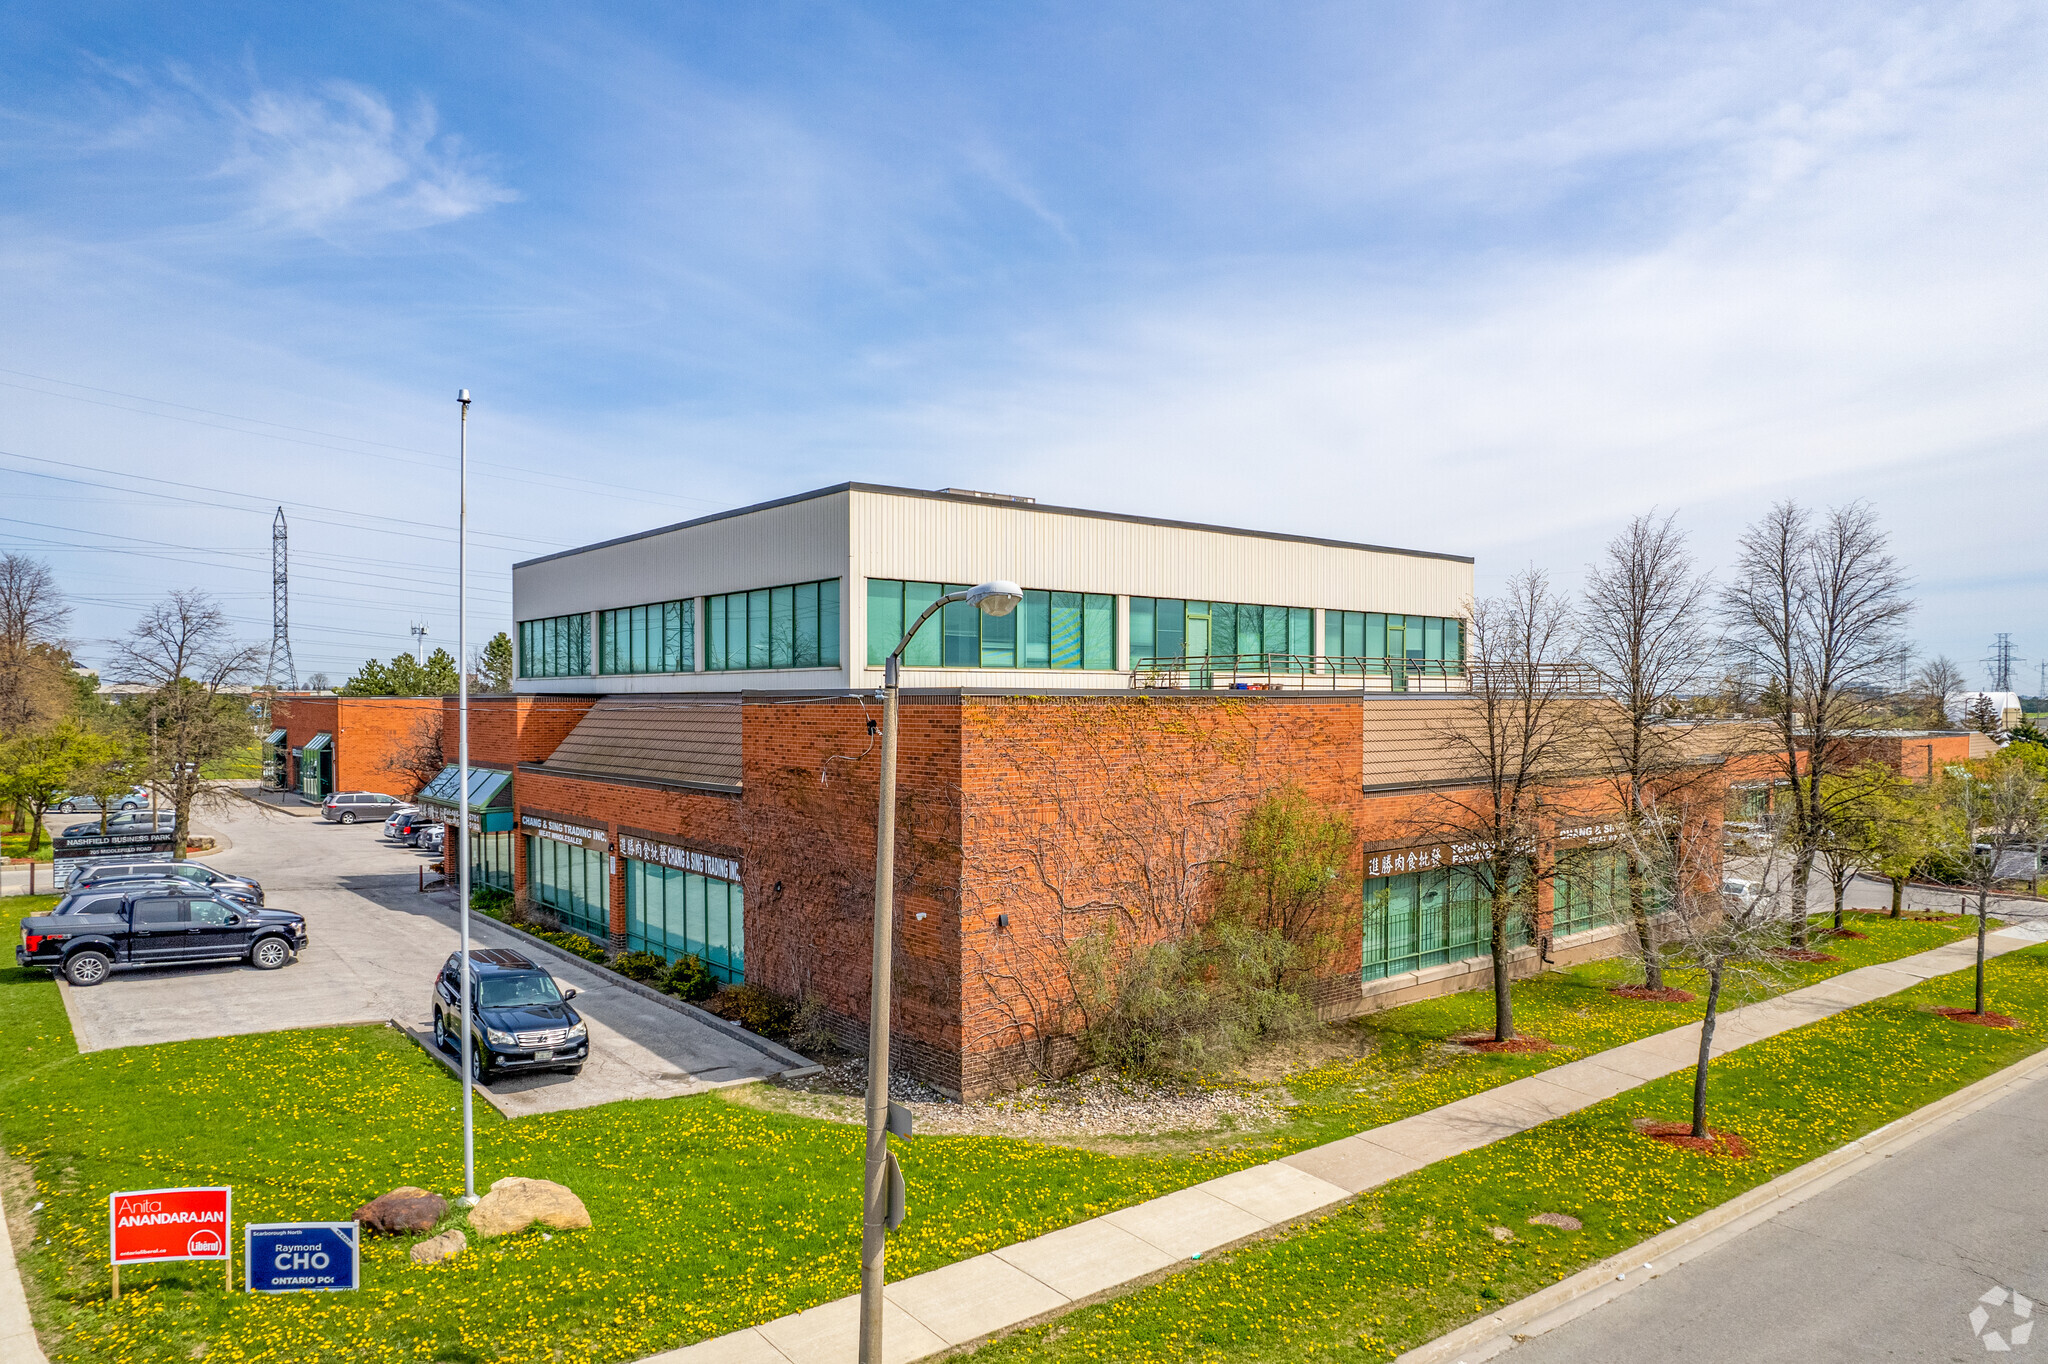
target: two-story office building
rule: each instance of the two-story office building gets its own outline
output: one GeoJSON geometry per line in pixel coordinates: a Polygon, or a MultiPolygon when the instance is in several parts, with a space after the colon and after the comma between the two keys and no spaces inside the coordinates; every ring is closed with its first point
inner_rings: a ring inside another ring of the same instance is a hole
{"type": "MultiPolygon", "coordinates": [[[[1411,816],[1445,774],[1435,733],[1466,687],[1464,622],[1473,591],[1473,560],[1459,555],[1101,513],[985,494],[846,484],[516,564],[517,692],[532,705],[561,707],[574,726],[546,757],[517,762],[515,871],[521,894],[568,926],[621,948],[700,956],[722,977],[817,1001],[850,1044],[865,1032],[877,769],[874,692],[904,627],[946,590],[1000,577],[1020,584],[1025,599],[1008,618],[949,606],[927,623],[905,655],[899,810],[895,1047],[901,1064],[950,1092],[978,1093],[1072,1057],[1071,950],[1089,932],[1145,937],[1200,909],[1210,866],[1253,801],[1288,782],[1352,816],[1360,830],[1351,917],[1318,1000],[1333,1013],[1483,981],[1485,933],[1457,870],[1411,816]]],[[[1588,818],[1560,823],[1558,853],[1585,863],[1558,898],[1546,886],[1529,965],[1612,950],[1584,887],[1613,873],[1594,794],[1588,818]]]]}

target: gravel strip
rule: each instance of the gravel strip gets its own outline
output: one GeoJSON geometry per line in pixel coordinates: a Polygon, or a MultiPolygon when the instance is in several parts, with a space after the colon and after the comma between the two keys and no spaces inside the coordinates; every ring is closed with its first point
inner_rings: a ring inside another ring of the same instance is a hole
{"type": "MultiPolygon", "coordinates": [[[[1243,1128],[1267,1125],[1281,1118],[1282,1105],[1266,1092],[1139,1081],[1106,1072],[1095,1072],[1065,1080],[1040,1084],[989,1100],[957,1104],[917,1081],[891,1076],[891,1098],[911,1108],[919,1134],[980,1135],[1049,1138],[1146,1135],[1214,1130],[1227,1125],[1243,1128]]],[[[853,1058],[812,1077],[782,1082],[785,1088],[813,1093],[856,1096],[865,1092],[866,1060],[853,1058]]]]}

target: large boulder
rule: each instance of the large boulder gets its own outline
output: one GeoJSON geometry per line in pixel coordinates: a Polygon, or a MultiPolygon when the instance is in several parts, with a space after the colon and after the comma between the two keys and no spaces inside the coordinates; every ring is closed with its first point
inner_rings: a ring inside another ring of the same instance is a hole
{"type": "Polygon", "coordinates": [[[452,1259],[461,1254],[466,1249],[467,1239],[460,1230],[452,1229],[441,1235],[420,1242],[411,1247],[410,1258],[414,1264],[428,1266],[452,1259]]]}
{"type": "Polygon", "coordinates": [[[468,1224],[482,1236],[491,1237],[517,1233],[537,1223],[559,1230],[589,1229],[592,1220],[581,1201],[567,1187],[545,1180],[510,1177],[498,1180],[468,1214],[468,1224]]]}
{"type": "Polygon", "coordinates": [[[448,1202],[440,1196],[413,1186],[401,1186],[357,1208],[354,1214],[355,1219],[371,1232],[388,1235],[416,1234],[430,1230],[447,1213],[448,1202]]]}

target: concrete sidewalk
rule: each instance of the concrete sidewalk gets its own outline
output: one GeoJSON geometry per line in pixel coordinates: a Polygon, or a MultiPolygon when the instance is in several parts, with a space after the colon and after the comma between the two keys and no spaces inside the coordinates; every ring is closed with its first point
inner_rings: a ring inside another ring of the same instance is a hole
{"type": "MultiPolygon", "coordinates": [[[[1541,1124],[1694,1064],[1700,1025],[1691,1024],[1571,1062],[1426,1112],[889,1285],[885,1292],[885,1359],[893,1364],[917,1360],[1063,1311],[1197,1256],[1206,1255],[1326,1209],[1388,1181],[1541,1124]]],[[[1716,1027],[1715,1056],[1973,965],[1976,944],[1970,939],[1886,964],[1864,968],[1723,1014],[1716,1027]]],[[[849,1296],[774,1321],[647,1358],[642,1364],[835,1364],[856,1361],[858,1296],[849,1296]]],[[[1987,957],[2048,941],[2048,924],[2032,923],[1989,935],[1987,957]]]]}

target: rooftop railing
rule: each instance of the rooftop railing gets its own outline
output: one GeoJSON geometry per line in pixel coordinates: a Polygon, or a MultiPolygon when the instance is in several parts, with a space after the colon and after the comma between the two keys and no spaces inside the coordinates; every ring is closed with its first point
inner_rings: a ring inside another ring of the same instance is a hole
{"type": "MultiPolygon", "coordinates": [[[[1133,689],[1282,691],[1298,690],[1441,694],[1470,693],[1476,678],[1483,686],[1494,670],[1484,661],[1260,652],[1133,658],[1130,675],[1133,689]]],[[[1539,666],[1535,673],[1542,686],[1588,696],[1605,690],[1598,672],[1587,665],[1568,663],[1539,666]]],[[[1504,686],[1515,682],[1516,669],[1502,668],[1497,678],[1504,686]]]]}

